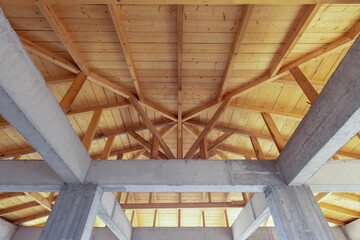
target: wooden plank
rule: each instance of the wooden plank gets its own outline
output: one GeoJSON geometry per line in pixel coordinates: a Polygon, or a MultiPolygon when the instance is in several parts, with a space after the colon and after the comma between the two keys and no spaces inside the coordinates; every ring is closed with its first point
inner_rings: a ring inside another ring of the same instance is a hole
{"type": "Polygon", "coordinates": [[[182,76],[182,69],[183,47],[183,28],[184,10],[184,6],[182,5],[178,5],[177,8],[177,70],[178,68],[177,75],[178,91],[177,96],[178,94],[178,113],[177,136],[177,157],[178,159],[182,159],[183,155],[183,137],[182,108],[183,89],[182,76]]]}
{"type": "Polygon", "coordinates": [[[60,103],[59,103],[63,111],[66,113],[71,109],[71,105],[72,105],[74,101],[81,89],[87,77],[87,76],[82,73],[79,73],[76,78],[74,82],[71,85],[65,95],[62,99],[60,103]]]}
{"type": "Polygon", "coordinates": [[[115,138],[115,134],[111,134],[113,135],[110,135],[107,139],[104,149],[101,155],[100,159],[108,159],[110,155],[111,151],[115,138]]]}
{"type": "Polygon", "coordinates": [[[289,119],[297,120],[298,121],[302,119],[305,115],[296,113],[282,111],[268,108],[260,107],[248,104],[233,102],[231,102],[229,106],[230,108],[241,109],[245,109],[251,111],[253,111],[258,113],[265,112],[274,115],[285,117],[289,119]]]}
{"type": "Polygon", "coordinates": [[[50,213],[51,212],[47,210],[47,211],[42,212],[38,213],[25,217],[21,218],[12,221],[10,222],[16,225],[22,224],[28,222],[36,220],[41,218],[48,217],[50,213]]]}
{"type": "Polygon", "coordinates": [[[41,4],[43,5],[38,5],[39,9],[63,44],[76,63],[84,74],[88,75],[89,73],[89,68],[83,59],[78,48],[74,42],[69,32],[67,32],[65,27],[63,23],[56,14],[55,10],[53,8],[51,5],[41,4]]]}
{"type": "Polygon", "coordinates": [[[242,10],[241,17],[238,24],[238,28],[237,32],[235,36],[234,43],[231,50],[229,54],[229,57],[222,80],[220,84],[219,93],[217,99],[217,101],[221,101],[227,89],[228,82],[235,63],[236,62],[238,53],[243,41],[249,21],[251,17],[254,7],[254,5],[245,5],[242,10]]]}
{"type": "MultiPolygon", "coordinates": [[[[277,75],[271,77],[267,74],[241,86],[225,95],[223,99],[230,97],[235,97],[245,92],[254,87],[270,81],[275,81],[280,78],[286,75],[289,70],[297,66],[301,66],[307,64],[312,60],[319,57],[323,57],[341,49],[351,45],[359,32],[358,24],[352,29],[351,29],[349,34],[344,37],[316,50],[313,52],[290,63],[283,66],[280,70],[277,75]]],[[[219,103],[217,101],[213,101],[195,109],[194,109],[183,117],[183,121],[186,121],[198,115],[214,106],[219,103]]]]}
{"type": "MultiPolygon", "coordinates": [[[[225,0],[221,1],[217,0],[165,0],[161,1],[157,0],[123,0],[120,4],[131,5],[158,5],[163,4],[176,5],[180,4],[189,5],[223,5],[230,4],[228,5],[239,4],[260,4],[267,5],[265,4],[276,5],[288,5],[311,4],[356,4],[359,2],[356,0],[300,0],[295,2],[287,0],[279,0],[271,2],[264,0],[225,0]]],[[[60,3],[66,5],[81,4],[104,4],[104,1],[98,0],[64,0],[60,3]]],[[[9,0],[0,0],[0,4],[9,5],[24,5],[35,4],[33,0],[19,0],[15,1],[9,0]]],[[[58,0],[40,0],[35,3],[58,4],[58,0]]],[[[111,4],[119,4],[118,0],[107,0],[106,3],[111,4]]]]}
{"type": "Polygon", "coordinates": [[[36,55],[47,61],[52,63],[67,70],[76,74],[80,73],[80,71],[78,67],[74,65],[70,62],[62,57],[36,44],[22,36],[18,34],[18,35],[24,46],[29,53],[32,54],[36,55]]]}
{"type": "Polygon", "coordinates": [[[322,202],[319,203],[320,208],[331,211],[344,215],[346,215],[355,218],[360,218],[360,212],[348,209],[341,207],[326,203],[322,202]]]}
{"type": "MultiPolygon", "coordinates": [[[[125,126],[124,128],[111,131],[97,135],[97,133],[94,138],[95,139],[100,139],[106,137],[107,137],[113,134],[118,135],[127,134],[127,131],[131,130],[136,131],[141,131],[147,129],[145,125],[143,124],[140,125],[127,128],[125,126]]],[[[26,154],[35,152],[35,150],[31,147],[26,147],[24,148],[16,149],[3,152],[0,153],[0,157],[4,157],[13,156],[20,153],[22,154],[26,154]]],[[[170,123],[167,121],[162,121],[160,122],[156,122],[155,121],[154,126],[158,127],[175,124],[174,123],[170,123]]],[[[111,152],[110,155],[115,155],[119,153],[127,153],[122,150],[118,150],[118,151],[111,152]]],[[[92,157],[95,158],[100,158],[101,155],[96,155],[92,157]]],[[[137,148],[139,147],[134,147],[137,148]]],[[[132,149],[131,147],[130,150],[132,149]]],[[[136,149],[139,150],[141,149],[136,149]]]]}
{"type": "MultiPolygon", "coordinates": [[[[253,136],[259,138],[270,140],[272,140],[272,137],[269,135],[261,134],[257,133],[238,129],[229,127],[222,125],[216,124],[213,129],[218,131],[225,132],[232,132],[239,135],[249,137],[249,136],[253,136]]],[[[197,126],[205,127],[207,124],[208,123],[198,121],[196,120],[188,120],[190,121],[186,121],[186,124],[197,126]]]]}
{"type": "Polygon", "coordinates": [[[276,126],[276,125],[272,118],[270,114],[263,112],[261,114],[268,129],[272,137],[279,152],[281,152],[284,148],[286,144],[285,140],[284,140],[276,126]]]}
{"type": "Polygon", "coordinates": [[[296,67],[292,69],[291,68],[290,72],[305,94],[309,100],[312,105],[317,97],[318,97],[318,93],[301,70],[300,69],[299,67],[296,67]]]}
{"type": "Polygon", "coordinates": [[[39,193],[33,192],[26,192],[25,194],[30,197],[44,207],[48,210],[51,211],[52,207],[53,207],[53,205],[49,200],[44,197],[39,193]]]}
{"type": "Polygon", "coordinates": [[[131,76],[139,99],[143,102],[144,100],[144,95],[142,89],[141,89],[139,80],[135,69],[134,64],[131,53],[129,48],[129,44],[127,40],[126,32],[123,26],[121,17],[122,13],[121,6],[119,5],[108,5],[108,8],[114,25],[116,30],[117,35],[119,39],[122,50],[131,76]]]}
{"type": "Polygon", "coordinates": [[[93,115],[89,125],[82,141],[85,147],[89,152],[91,145],[91,144],[94,138],[96,130],[98,126],[98,124],[102,116],[103,111],[101,110],[96,110],[93,115]]]}
{"type": "Polygon", "coordinates": [[[354,194],[348,193],[333,193],[330,195],[338,197],[345,200],[359,203],[360,201],[360,196],[354,194]]]}
{"type": "Polygon", "coordinates": [[[130,97],[129,100],[136,110],[140,116],[144,123],[148,128],[151,133],[159,140],[160,144],[160,145],[168,159],[175,159],[175,157],[163,139],[148,117],[147,115],[138,101],[138,100],[133,97],[130,97]]]}
{"type": "Polygon", "coordinates": [[[0,216],[1,216],[13,213],[19,211],[27,209],[41,205],[38,202],[34,201],[30,202],[28,202],[26,203],[20,204],[13,206],[1,209],[0,212],[0,216]]]}
{"type": "Polygon", "coordinates": [[[185,156],[185,159],[188,159],[192,157],[193,156],[201,141],[202,140],[207,136],[214,127],[217,121],[222,116],[222,112],[223,113],[230,102],[231,98],[227,98],[229,99],[224,100],[218,109],[208,123],[194,143],[185,156]]]}
{"type": "Polygon", "coordinates": [[[0,193],[0,201],[3,200],[13,198],[13,197],[24,196],[24,193],[20,192],[7,192],[5,193],[0,193]]]}
{"type": "Polygon", "coordinates": [[[252,136],[251,135],[250,139],[256,156],[258,160],[264,160],[265,158],[265,157],[262,150],[259,142],[257,138],[252,136]]]}
{"type": "Polygon", "coordinates": [[[312,21],[319,10],[321,6],[321,4],[314,4],[316,5],[312,5],[308,6],[302,17],[298,23],[294,31],[292,32],[285,45],[281,47],[280,53],[281,54],[276,56],[275,60],[269,72],[269,76],[273,77],[277,74],[281,67],[304,33],[312,21]]]}
{"type": "Polygon", "coordinates": [[[327,221],[327,222],[335,224],[339,226],[345,226],[346,224],[347,223],[336,219],[335,219],[327,217],[325,217],[327,221]]]}
{"type": "Polygon", "coordinates": [[[326,192],[324,193],[319,193],[315,195],[315,199],[319,202],[325,199],[325,197],[329,195],[330,194],[326,192]]]}

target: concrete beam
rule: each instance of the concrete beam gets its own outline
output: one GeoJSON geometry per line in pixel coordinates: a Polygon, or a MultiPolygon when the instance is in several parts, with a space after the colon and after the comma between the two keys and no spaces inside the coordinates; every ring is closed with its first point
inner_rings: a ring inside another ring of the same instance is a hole
{"type": "MultiPolygon", "coordinates": [[[[222,192],[263,192],[267,185],[275,185],[283,183],[273,161],[249,160],[216,161],[206,160],[151,160],[143,161],[109,160],[93,160],[88,176],[85,181],[98,184],[107,192],[129,191],[138,192],[187,192],[191,191],[222,192]]],[[[43,161],[32,160],[16,161],[0,160],[0,192],[52,192],[59,191],[64,183],[61,178],[43,161]]],[[[330,160],[312,177],[308,183],[314,192],[360,192],[360,170],[360,160],[330,160]]]]}
{"type": "Polygon", "coordinates": [[[71,186],[65,185],[60,192],[58,197],[47,221],[38,240],[82,240],[90,239],[95,219],[100,206],[102,191],[97,185],[80,186],[74,185],[71,186]]]}
{"type": "Polygon", "coordinates": [[[222,227],[224,228],[218,227],[213,227],[215,228],[210,227],[202,228],[197,227],[167,228],[161,228],[157,227],[155,228],[134,228],[133,236],[132,240],[141,240],[145,239],[154,240],[185,240],[183,239],[192,240],[233,240],[232,234],[230,228],[222,227]]]}
{"type": "Polygon", "coordinates": [[[270,216],[270,211],[264,193],[255,193],[251,199],[250,199],[242,210],[237,218],[231,227],[233,235],[233,240],[246,240],[252,233],[256,231],[259,226],[270,216]]]}
{"type": "Polygon", "coordinates": [[[131,240],[132,236],[133,229],[128,219],[120,205],[112,192],[107,192],[103,194],[98,215],[118,239],[123,240],[131,240]]]}
{"type": "Polygon", "coordinates": [[[56,100],[47,86],[42,76],[28,55],[21,42],[0,9],[0,84],[0,114],[27,140],[63,180],[68,183],[82,183],[85,177],[91,161],[90,157],[56,100]]]}
{"type": "Polygon", "coordinates": [[[311,187],[312,191],[317,192],[360,192],[360,160],[329,160],[319,171],[314,174],[307,183],[311,187]]]}
{"type": "MultiPolygon", "coordinates": [[[[219,239],[224,240],[232,240],[231,229],[222,227],[212,228],[207,227],[205,228],[197,228],[193,227],[189,228],[185,227],[179,228],[135,228],[136,235],[141,237],[146,233],[148,234],[145,239],[150,240],[159,240],[161,233],[167,234],[171,233],[171,237],[165,240],[174,239],[173,237],[180,237],[175,239],[179,239],[183,240],[182,236],[189,236],[190,233],[192,233],[188,239],[189,240],[209,240],[205,237],[213,234],[213,235],[219,239]]],[[[42,227],[19,227],[15,233],[12,240],[38,240],[42,227]]],[[[247,240],[257,240],[261,239],[272,240],[278,240],[275,228],[271,227],[261,227],[256,230],[247,240]]],[[[108,228],[98,227],[94,228],[90,239],[93,240],[119,240],[108,228]]],[[[349,240],[345,236],[340,228],[331,228],[337,240],[349,240]]],[[[145,238],[139,238],[135,236],[131,240],[142,240],[145,238]]]]}
{"type": "Polygon", "coordinates": [[[0,163],[0,192],[56,192],[60,190],[64,182],[44,161],[32,160],[24,160],[26,161],[19,160],[15,161],[9,160],[2,160],[0,163]]]}
{"type": "Polygon", "coordinates": [[[0,239],[3,240],[11,240],[17,228],[16,226],[0,218],[0,239]]]}
{"type": "Polygon", "coordinates": [[[95,183],[101,186],[105,191],[124,192],[263,192],[267,185],[278,184],[283,183],[275,165],[275,161],[254,161],[250,160],[228,161],[196,160],[152,160],[142,161],[112,160],[108,161],[104,160],[93,160],[86,179],[87,183],[95,183]]]}
{"type": "Polygon", "coordinates": [[[309,179],[314,174],[355,135],[359,132],[360,128],[360,62],[360,38],[357,38],[353,45],[339,65],[322,91],[315,101],[306,115],[299,125],[281,153],[277,160],[280,169],[286,182],[291,185],[300,185],[306,183],[309,179]]]}
{"type": "Polygon", "coordinates": [[[306,186],[297,186],[291,187],[284,185],[280,185],[276,186],[269,186],[265,193],[268,204],[274,221],[278,236],[280,240],[298,240],[302,239],[313,240],[335,240],[335,239],[325,218],[310,188],[306,186]]]}

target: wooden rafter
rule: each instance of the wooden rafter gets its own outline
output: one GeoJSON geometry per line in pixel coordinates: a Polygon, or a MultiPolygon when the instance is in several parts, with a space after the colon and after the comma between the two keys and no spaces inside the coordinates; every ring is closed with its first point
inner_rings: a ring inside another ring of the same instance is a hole
{"type": "Polygon", "coordinates": [[[114,25],[116,30],[117,35],[121,45],[122,50],[124,54],[126,62],[136,90],[136,92],[138,96],[140,101],[144,102],[144,95],[139,82],[132,57],[129,47],[129,44],[127,40],[126,32],[122,24],[121,15],[121,6],[119,5],[108,5],[108,8],[114,25]]]}
{"type": "Polygon", "coordinates": [[[76,78],[71,85],[65,95],[62,99],[60,103],[59,103],[62,109],[65,113],[69,112],[74,101],[81,89],[87,77],[87,76],[82,73],[79,73],[76,78]]]}
{"type": "Polygon", "coordinates": [[[216,123],[220,118],[228,105],[230,102],[231,98],[227,98],[229,99],[224,100],[218,109],[200,134],[198,138],[196,139],[194,143],[185,156],[185,159],[190,158],[195,154],[195,152],[199,146],[200,142],[207,136],[214,127],[216,123]]]}
{"type": "Polygon", "coordinates": [[[254,7],[254,5],[244,5],[242,13],[240,18],[239,23],[238,29],[235,36],[234,43],[231,50],[229,54],[229,58],[226,66],[225,69],[224,75],[220,84],[219,95],[218,93],[217,102],[221,101],[225,93],[233,67],[236,61],[239,50],[245,35],[246,30],[252,14],[254,7]]]}
{"type": "Polygon", "coordinates": [[[137,99],[133,98],[135,97],[130,97],[129,100],[137,111],[140,116],[144,122],[144,123],[148,128],[151,133],[159,140],[160,145],[168,159],[175,159],[175,157],[165,142],[162,137],[153,124],[140,104],[137,99]]]}
{"type": "Polygon", "coordinates": [[[115,134],[110,135],[108,138],[107,138],[105,146],[100,158],[101,159],[108,159],[110,155],[112,147],[114,143],[115,138],[115,134]]]}
{"type": "Polygon", "coordinates": [[[53,207],[53,205],[49,200],[44,197],[39,193],[33,192],[26,192],[25,194],[30,197],[44,207],[48,210],[51,211],[52,207],[53,207]]]}
{"type": "MultiPolygon", "coordinates": [[[[133,131],[128,131],[128,134],[135,140],[149,151],[153,150],[152,149],[152,144],[147,141],[142,137],[138,134],[133,131]]],[[[159,150],[158,156],[159,154],[159,157],[163,159],[167,159],[167,155],[166,155],[160,151],[159,150]]]]}
{"type": "Polygon", "coordinates": [[[313,5],[309,5],[306,10],[296,27],[295,29],[290,36],[286,43],[280,50],[280,55],[277,55],[273,64],[269,72],[269,76],[272,77],[276,75],[289,55],[296,45],[300,39],[303,34],[306,30],[312,21],[319,10],[321,6],[321,4],[317,4],[313,5]]]}
{"type": "Polygon", "coordinates": [[[83,73],[87,75],[89,74],[89,68],[86,63],[83,59],[78,48],[74,42],[71,35],[67,32],[65,27],[63,23],[56,14],[55,11],[51,5],[44,4],[40,5],[39,4],[39,9],[50,25],[63,44],[78,66],[83,73]]]}
{"type": "MultiPolygon", "coordinates": [[[[34,49],[36,50],[41,49],[41,51],[34,51],[37,55],[46,59],[59,59],[53,63],[74,73],[78,74],[80,72],[78,68],[73,65],[68,64],[65,66],[59,62],[69,62],[60,56],[59,56],[28,40],[24,38],[21,38],[23,43],[25,41],[27,42],[26,47],[28,51],[34,49]]],[[[108,80],[92,72],[88,74],[88,80],[101,86],[104,88],[109,90],[125,98],[134,97],[132,93],[123,87],[108,80]]],[[[163,109],[160,107],[148,101],[143,102],[145,103],[141,102],[142,105],[157,112],[163,116],[173,121],[177,121],[177,117],[168,111],[163,109]]]]}
{"type": "Polygon", "coordinates": [[[307,78],[304,74],[300,69],[299,67],[296,67],[292,69],[291,68],[290,72],[302,90],[306,96],[309,100],[312,105],[318,96],[318,95],[317,91],[316,91],[307,78]]]}
{"type": "Polygon", "coordinates": [[[284,148],[286,144],[285,140],[284,140],[279,131],[277,127],[270,114],[262,112],[261,114],[268,129],[272,137],[279,152],[281,152],[284,148]]]}
{"type": "Polygon", "coordinates": [[[349,216],[355,218],[360,218],[360,212],[356,211],[341,207],[326,203],[322,202],[319,203],[320,208],[330,211],[332,211],[340,214],[349,216]]]}
{"type": "MultiPolygon", "coordinates": [[[[113,134],[118,135],[127,134],[127,131],[132,131],[130,130],[137,131],[141,131],[147,129],[146,125],[144,124],[143,124],[131,127],[124,127],[124,128],[111,131],[105,133],[95,134],[94,140],[100,139],[106,137],[108,137],[113,134]]],[[[28,147],[2,152],[0,153],[0,157],[6,157],[13,156],[20,153],[23,154],[27,154],[35,152],[35,150],[30,146],[28,147]]],[[[167,121],[162,121],[160,122],[156,122],[155,121],[154,126],[158,127],[170,125],[174,125],[174,123],[167,121]]],[[[116,155],[118,153],[125,153],[121,150],[119,151],[115,151],[116,155]]],[[[100,158],[100,155],[96,155],[92,157],[95,158],[100,158]]],[[[110,155],[114,155],[113,153],[110,153],[110,155]]],[[[79,138],[83,139],[83,136],[79,138]]]]}
{"type": "MultiPolygon", "coordinates": [[[[229,131],[222,134],[217,138],[213,141],[207,144],[207,154],[210,154],[211,152],[216,150],[219,145],[220,145],[226,140],[234,134],[234,132],[229,131]]],[[[203,158],[201,156],[201,152],[197,152],[199,153],[194,154],[193,158],[196,159],[200,157],[202,160],[203,158]]],[[[214,152],[217,154],[218,154],[218,152],[214,152]]],[[[220,154],[221,156],[221,153],[220,154]]]]}
{"type": "Polygon", "coordinates": [[[200,143],[200,158],[203,159],[208,159],[209,157],[207,143],[205,140],[206,139],[202,139],[200,143]]]}
{"type": "Polygon", "coordinates": [[[81,72],[79,68],[64,58],[38,45],[18,34],[21,41],[28,52],[28,53],[36,55],[56,65],[73,73],[78,74],[81,72]]]}
{"type": "MultiPolygon", "coordinates": [[[[213,130],[224,132],[232,132],[235,134],[247,137],[252,136],[264,139],[272,140],[272,137],[269,135],[261,134],[244,130],[238,129],[217,124],[217,125],[214,126],[213,130]]],[[[194,126],[205,127],[206,127],[207,123],[195,120],[188,120],[190,121],[186,121],[186,124],[194,126]]]]}
{"type": "Polygon", "coordinates": [[[152,138],[151,153],[150,158],[152,159],[156,159],[158,158],[159,150],[159,142],[157,138],[152,138]]]}
{"type": "Polygon", "coordinates": [[[85,147],[89,152],[91,145],[91,144],[94,138],[95,134],[97,128],[99,123],[102,116],[103,111],[101,110],[96,110],[93,115],[86,132],[83,139],[83,143],[85,147]]]}
{"type": "Polygon", "coordinates": [[[262,149],[258,140],[256,137],[251,136],[250,138],[255,154],[257,159],[264,160],[265,158],[264,154],[263,153],[262,149]]]}

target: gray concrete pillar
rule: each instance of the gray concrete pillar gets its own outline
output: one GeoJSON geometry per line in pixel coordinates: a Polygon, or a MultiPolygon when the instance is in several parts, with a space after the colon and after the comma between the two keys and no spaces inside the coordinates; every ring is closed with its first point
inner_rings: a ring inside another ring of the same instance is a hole
{"type": "Polygon", "coordinates": [[[312,192],[308,186],[294,186],[290,187],[285,185],[280,185],[276,186],[269,186],[265,192],[266,198],[274,221],[278,236],[280,240],[325,240],[335,240],[335,239],[325,218],[312,192]]]}
{"type": "Polygon", "coordinates": [[[60,192],[44,228],[41,233],[39,240],[81,240],[90,239],[90,238],[97,213],[99,209],[102,190],[97,185],[77,186],[65,185],[60,192]]]}
{"type": "Polygon", "coordinates": [[[0,239],[3,240],[11,240],[15,232],[17,227],[14,225],[0,218],[0,239]]]}

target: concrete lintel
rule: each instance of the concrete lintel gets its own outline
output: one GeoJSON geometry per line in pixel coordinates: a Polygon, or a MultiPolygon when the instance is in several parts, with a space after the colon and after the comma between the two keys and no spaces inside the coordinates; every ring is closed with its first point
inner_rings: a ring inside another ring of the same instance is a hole
{"type": "Polygon", "coordinates": [[[193,160],[152,160],[142,161],[112,160],[108,161],[104,160],[93,160],[88,174],[86,178],[86,182],[99,184],[106,191],[146,192],[249,192],[263,192],[267,185],[278,184],[282,184],[282,181],[274,161],[259,161],[245,160],[231,161],[193,160]]]}
{"type": "Polygon", "coordinates": [[[231,227],[233,232],[234,240],[244,240],[248,238],[252,233],[256,231],[259,226],[270,216],[270,211],[264,193],[255,193],[251,199],[250,199],[242,210],[237,218],[231,227]]]}
{"type": "Polygon", "coordinates": [[[121,240],[132,240],[132,235],[133,229],[128,219],[120,205],[112,192],[105,192],[102,197],[99,211],[98,215],[112,232],[113,232],[116,237],[121,240]]]}
{"type": "Polygon", "coordinates": [[[58,103],[47,86],[41,74],[32,61],[15,32],[0,9],[0,114],[27,140],[59,176],[65,181],[69,183],[82,183],[85,177],[91,161],[90,157],[70,123],[61,109],[58,103]]]}

